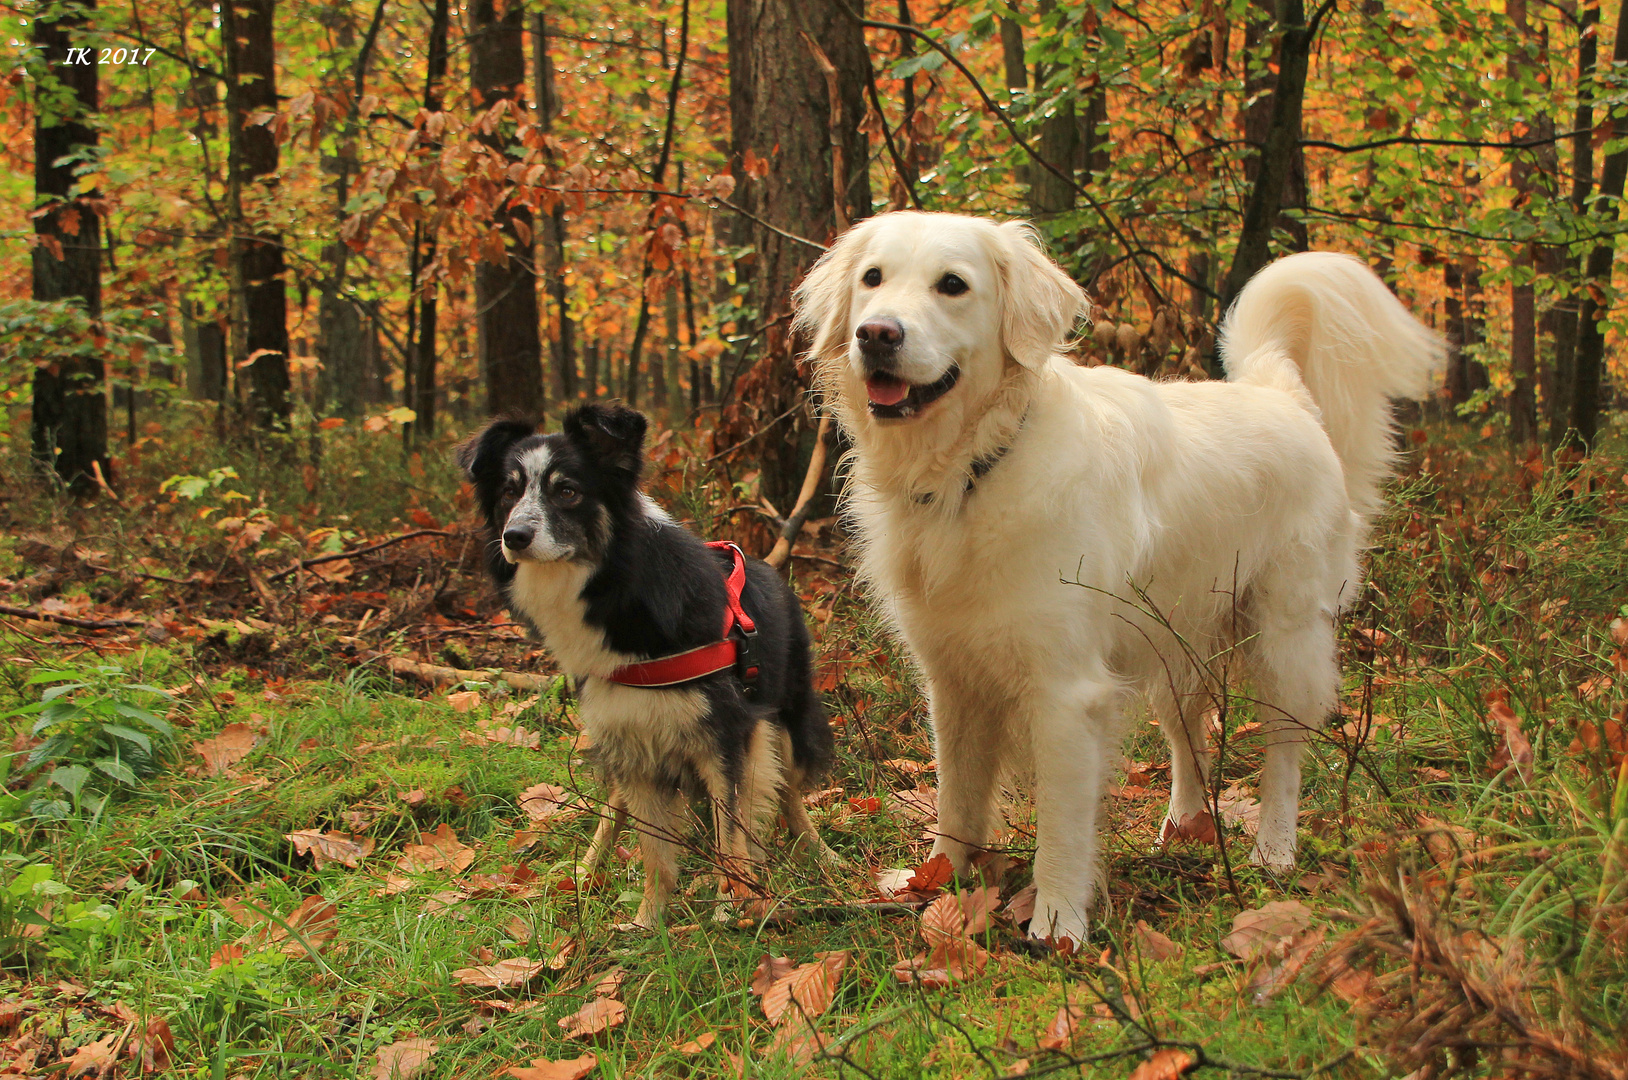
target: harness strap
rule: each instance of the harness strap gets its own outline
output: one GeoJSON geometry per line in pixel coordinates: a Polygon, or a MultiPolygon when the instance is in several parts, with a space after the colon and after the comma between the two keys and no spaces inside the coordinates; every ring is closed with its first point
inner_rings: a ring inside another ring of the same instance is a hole
{"type": "Polygon", "coordinates": [[[741,597],[746,583],[745,556],[737,544],[729,541],[707,542],[707,547],[717,550],[727,549],[732,556],[730,569],[725,577],[726,602],[721,640],[682,652],[619,667],[608,676],[609,681],[624,685],[645,688],[656,688],[681,685],[734,667],[749,689],[759,673],[754,645],[757,626],[742,606],[741,597]]]}

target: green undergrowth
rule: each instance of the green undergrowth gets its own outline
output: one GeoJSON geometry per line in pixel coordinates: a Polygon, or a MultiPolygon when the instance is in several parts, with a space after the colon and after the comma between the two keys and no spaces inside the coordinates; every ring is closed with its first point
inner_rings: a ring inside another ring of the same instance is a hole
{"type": "MultiPolygon", "coordinates": [[[[1380,1077],[1413,1070],[1422,1007],[1454,1001],[1452,980],[1368,949],[1389,927],[1380,886],[1406,897],[1423,933],[1494,943],[1464,960],[1503,973],[1527,1025],[1604,1055],[1622,1043],[1628,976],[1628,785],[1619,772],[1625,654],[1611,627],[1628,600],[1628,492],[1618,458],[1576,473],[1517,474],[1435,434],[1374,541],[1371,591],[1343,628],[1344,708],[1306,757],[1299,872],[1280,879],[1248,866],[1249,816],[1261,759],[1244,686],[1217,721],[1227,736],[1216,783],[1225,858],[1208,844],[1155,845],[1169,783],[1162,738],[1135,715],[1101,833],[1108,886],[1082,956],[1031,956],[1003,917],[980,941],[995,954],[985,971],[946,989],[921,989],[894,976],[895,965],[925,951],[918,915],[897,906],[863,910],[876,869],[920,866],[930,844],[899,792],[934,784],[924,703],[908,666],[844,581],[825,591],[801,568],[840,752],[815,819],[846,865],[827,871],[777,844],[768,870],[769,920],[722,921],[703,829],[685,851],[679,896],[662,933],[627,932],[640,886],[637,860],[613,856],[605,879],[582,891],[561,887],[588,841],[601,792],[585,763],[569,695],[423,694],[367,662],[340,676],[265,680],[178,642],[106,657],[5,633],[0,712],[38,699],[27,675],[51,666],[117,663],[129,682],[169,688],[177,745],[156,775],[58,821],[20,815],[0,823],[5,962],[0,1001],[18,1001],[57,1059],[116,1031],[115,1001],[142,1018],[166,1017],[174,1034],[173,1075],[216,1078],[371,1076],[380,1049],[415,1036],[437,1043],[422,1077],[497,1077],[507,1065],[598,1054],[598,1076],[741,1076],[864,1076],[1126,1075],[1156,1047],[1185,1048],[1203,1075],[1380,1077]],[[779,1056],[751,979],[765,953],[805,963],[836,949],[852,955],[818,1028],[832,1056],[803,1066],[779,1056]],[[1260,987],[1276,960],[1243,963],[1222,945],[1239,913],[1286,900],[1304,904],[1324,941],[1274,986],[1260,987]],[[591,1041],[566,1040],[557,1022],[589,1001],[594,976],[620,965],[627,1020],[591,1041]],[[374,844],[359,866],[316,866],[287,836],[302,830],[346,832],[374,844]],[[453,972],[516,957],[554,962],[519,990],[470,989],[453,972]],[[444,825],[473,858],[467,868],[405,872],[397,862],[444,825]],[[303,954],[294,913],[318,895],[337,908],[314,957],[303,954]],[[538,784],[556,784],[579,804],[540,823],[529,820],[521,795],[538,784]],[[254,749],[215,775],[201,749],[245,729],[254,749]],[[1056,1050],[1040,1045],[1063,1004],[1080,1007],[1075,1033],[1056,1050]],[[717,1040],[695,1055],[680,1048],[710,1032],[717,1040]]],[[[1008,798],[1006,895],[1028,884],[1034,821],[1021,784],[1008,798]]],[[[1457,1062],[1472,1075],[1502,1075],[1498,1056],[1528,1052],[1508,1030],[1469,1015],[1466,1029],[1503,1050],[1457,1062]]],[[[6,784],[15,791],[39,781],[15,762],[6,784]]],[[[26,754],[25,717],[0,736],[26,754]]]]}

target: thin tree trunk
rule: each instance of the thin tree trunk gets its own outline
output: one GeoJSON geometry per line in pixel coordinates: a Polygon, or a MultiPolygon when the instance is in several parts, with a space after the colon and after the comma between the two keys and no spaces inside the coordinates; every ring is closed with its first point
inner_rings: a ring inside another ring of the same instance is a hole
{"type": "MultiPolygon", "coordinates": [[[[1031,216],[1042,219],[1072,210],[1075,203],[1075,189],[1064,177],[1072,174],[1079,154],[1079,128],[1072,100],[1060,106],[1041,121],[1036,147],[1041,158],[1065,174],[1060,176],[1044,168],[1031,168],[1028,200],[1031,216]]],[[[1036,63],[1034,73],[1035,100],[1044,100],[1047,95],[1047,83],[1053,73],[1044,65],[1036,63]]],[[[1055,11],[1055,0],[1039,0],[1039,10],[1043,18],[1055,11]]]]}
{"type": "MultiPolygon", "coordinates": [[[[549,212],[542,231],[543,264],[547,291],[554,304],[555,333],[551,341],[553,362],[560,399],[568,404],[578,396],[577,362],[575,352],[575,326],[569,308],[565,278],[565,240],[564,207],[562,201],[555,203],[549,212]]],[[[545,12],[539,11],[533,17],[533,40],[535,83],[540,128],[545,132],[551,131],[560,111],[549,44],[549,37],[545,12]]]]}
{"type": "MultiPolygon", "coordinates": [[[[1573,122],[1571,207],[1578,220],[1585,219],[1593,183],[1594,80],[1597,66],[1600,8],[1598,0],[1585,0],[1579,19],[1577,82],[1578,99],[1573,122]]],[[[1553,394],[1546,408],[1549,423],[1548,444],[1556,448],[1565,441],[1571,422],[1582,297],[1580,292],[1569,295],[1559,310],[1555,323],[1553,394]]],[[[1577,282],[1580,291],[1584,257],[1579,255],[1568,260],[1571,280],[1577,282]]]]}
{"type": "MultiPolygon", "coordinates": [[[[537,288],[531,260],[533,221],[529,208],[512,204],[495,211],[493,223],[503,234],[507,257],[500,264],[483,259],[476,268],[475,285],[479,347],[489,415],[511,410],[539,417],[546,407],[537,288]]],[[[483,112],[501,98],[514,98],[527,75],[523,43],[524,5],[508,2],[499,18],[495,0],[471,0],[469,37],[471,78],[478,108],[483,112]]],[[[502,135],[495,135],[491,144],[501,146],[502,135]]]]}
{"type": "MultiPolygon", "coordinates": [[[[1510,437],[1516,447],[1523,447],[1535,440],[1537,435],[1536,391],[1536,325],[1535,296],[1532,276],[1535,270],[1531,244],[1520,244],[1516,250],[1511,281],[1511,350],[1512,388],[1509,403],[1510,437]]],[[[1532,65],[1528,42],[1531,32],[1527,21],[1526,0],[1506,0],[1506,11],[1513,24],[1516,36],[1510,47],[1506,70],[1510,80],[1519,80],[1532,65]]],[[[1516,151],[1511,176],[1517,206],[1527,203],[1534,193],[1532,160],[1524,152],[1516,151]]],[[[1528,126],[1534,129],[1539,126],[1534,119],[1528,126]]]]}
{"type": "Polygon", "coordinates": [[[235,368],[248,371],[247,409],[252,423],[264,429],[286,429],[291,413],[283,249],[281,238],[274,230],[256,226],[247,219],[243,201],[251,190],[268,199],[277,187],[278,147],[270,125],[247,123],[254,114],[277,111],[274,29],[275,0],[237,0],[220,6],[225,49],[230,167],[229,196],[232,234],[230,248],[234,308],[232,353],[235,368]]]}
{"type": "MultiPolygon", "coordinates": [[[[1598,432],[1599,395],[1605,348],[1605,320],[1609,314],[1612,270],[1615,256],[1614,229],[1619,217],[1619,204],[1628,175],[1628,147],[1607,155],[1602,167],[1592,223],[1606,237],[1590,251],[1584,269],[1584,287],[1572,377],[1567,445],[1585,453],[1593,451],[1598,432]]],[[[1621,5],[1612,55],[1613,66],[1618,69],[1628,62],[1628,4],[1621,5]]],[[[1619,114],[1612,124],[1612,141],[1619,142],[1628,137],[1628,117],[1619,114]]]]}
{"type": "MultiPolygon", "coordinates": [[[[415,343],[416,355],[411,358],[413,399],[408,404],[416,414],[408,432],[414,441],[433,437],[436,421],[437,385],[438,285],[433,282],[418,295],[418,323],[415,343]]],[[[424,108],[431,113],[443,111],[444,84],[447,70],[450,15],[449,0],[435,0],[427,51],[424,108]]],[[[424,249],[420,256],[420,267],[434,264],[438,237],[433,229],[424,231],[424,249]]],[[[432,141],[427,148],[432,152],[438,144],[432,141]]]]}
{"type": "MultiPolygon", "coordinates": [[[[1270,133],[1276,100],[1279,75],[1271,60],[1281,65],[1282,57],[1273,55],[1274,48],[1281,48],[1282,41],[1272,43],[1268,37],[1276,6],[1272,0],[1254,0],[1246,17],[1244,54],[1247,61],[1262,60],[1256,73],[1247,77],[1244,88],[1245,100],[1251,102],[1244,109],[1245,138],[1252,144],[1264,146],[1270,133]]],[[[1289,209],[1304,209],[1307,202],[1307,179],[1304,149],[1298,144],[1302,133],[1298,117],[1293,134],[1294,142],[1273,229],[1289,235],[1291,250],[1302,251],[1309,247],[1309,234],[1304,221],[1282,211],[1289,209]]],[[[1261,155],[1245,157],[1243,165],[1246,182],[1257,182],[1264,159],[1264,150],[1261,155]]]]}
{"type": "MultiPolygon", "coordinates": [[[[32,251],[32,293],[34,300],[53,301],[78,298],[92,319],[101,315],[101,222],[91,199],[70,200],[77,182],[74,169],[78,155],[97,144],[97,135],[88,122],[98,108],[98,66],[93,62],[71,62],[69,50],[87,48],[85,15],[67,12],[55,19],[35,19],[31,37],[51,75],[64,89],[59,112],[37,107],[35,121],[35,191],[42,214],[33,220],[38,242],[32,251]]],[[[35,368],[30,439],[34,458],[77,495],[96,491],[95,472],[99,468],[108,479],[107,414],[104,361],[100,355],[65,357],[52,366],[35,368]]]]}

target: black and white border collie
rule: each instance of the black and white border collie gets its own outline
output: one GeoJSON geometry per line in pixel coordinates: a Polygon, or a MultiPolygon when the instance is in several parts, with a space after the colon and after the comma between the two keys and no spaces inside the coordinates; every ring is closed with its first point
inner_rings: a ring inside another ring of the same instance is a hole
{"type": "Polygon", "coordinates": [[[528,420],[498,419],[458,448],[456,461],[473,484],[487,530],[487,566],[513,613],[535,629],[560,665],[580,682],[579,714],[610,792],[613,814],[605,815],[578,872],[586,880],[628,815],[638,830],[646,880],[637,924],[657,923],[675,886],[685,795],[710,799],[726,878],[740,884],[740,873],[764,854],[756,832],[778,802],[793,836],[826,862],[834,857],[818,836],[803,804],[804,785],[828,768],[833,739],[812,678],[809,637],[796,598],[774,569],[748,558],[741,604],[756,625],[757,675],[751,687],[731,668],[679,685],[653,688],[612,682],[620,668],[717,642],[725,621],[732,553],[710,548],[681,527],[640,490],[646,418],[620,405],[591,404],[572,409],[558,434],[540,435],[528,420]]]}

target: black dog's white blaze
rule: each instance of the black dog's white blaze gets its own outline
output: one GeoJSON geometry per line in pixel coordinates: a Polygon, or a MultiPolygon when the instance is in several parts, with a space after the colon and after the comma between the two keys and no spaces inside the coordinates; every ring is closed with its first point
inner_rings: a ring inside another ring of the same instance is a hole
{"type": "MultiPolygon", "coordinates": [[[[621,665],[678,653],[719,640],[726,606],[727,553],[715,552],[680,527],[638,490],[646,418],[623,407],[591,405],[572,410],[559,434],[537,435],[531,422],[499,419],[459,449],[458,461],[474,484],[487,527],[487,565],[514,613],[535,628],[563,668],[583,680],[579,717],[594,739],[593,757],[634,818],[655,827],[670,821],[679,791],[710,797],[719,809],[721,843],[731,854],[750,858],[748,832],[765,817],[778,793],[793,830],[823,852],[800,801],[803,782],[825,770],[832,753],[832,737],[813,683],[808,635],[795,597],[771,567],[749,559],[742,602],[758,626],[759,680],[750,700],[732,671],[721,672],[674,689],[624,687],[605,678],[621,665]]],[[[655,831],[640,831],[647,864],[645,919],[657,917],[677,873],[673,844],[655,831]]]]}

